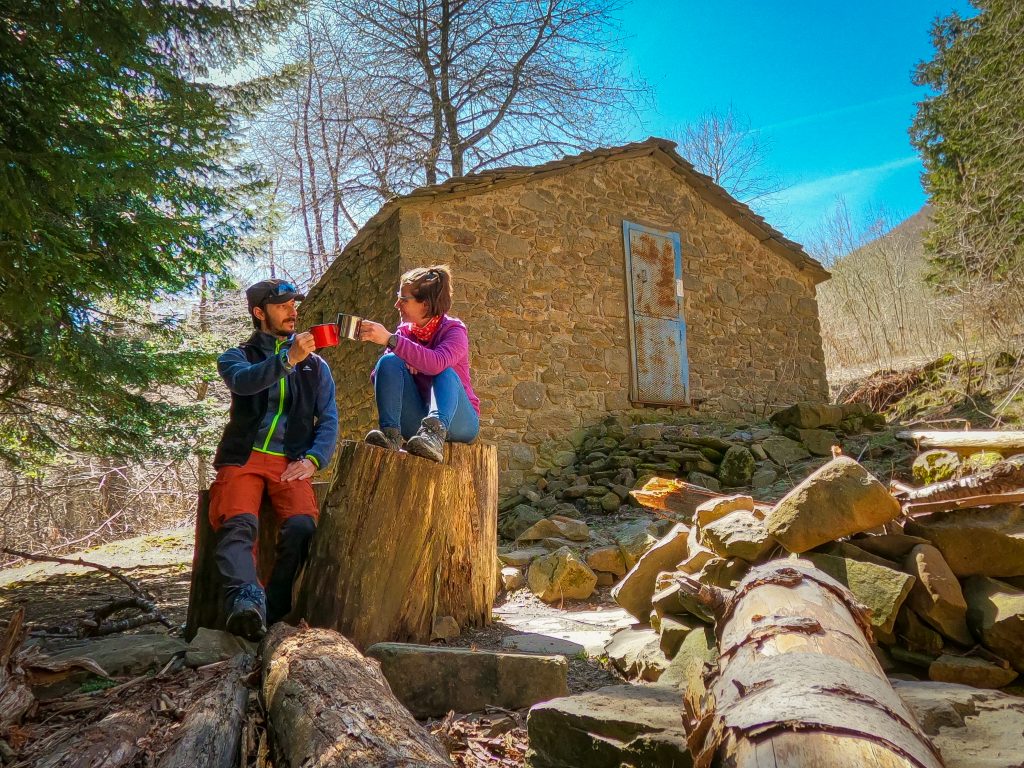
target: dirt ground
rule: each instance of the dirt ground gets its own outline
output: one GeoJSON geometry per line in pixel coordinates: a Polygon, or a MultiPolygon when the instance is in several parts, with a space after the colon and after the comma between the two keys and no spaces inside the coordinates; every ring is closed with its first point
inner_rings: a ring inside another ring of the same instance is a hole
{"type": "MultiPolygon", "coordinates": [[[[172,667],[159,676],[116,680],[117,687],[101,690],[81,690],[40,706],[24,725],[11,730],[6,740],[19,756],[16,766],[34,766],[40,755],[59,744],[88,743],[99,722],[116,711],[151,711],[153,726],[139,742],[142,748],[132,766],[153,766],[172,741],[184,709],[213,685],[217,670],[198,671],[172,667]]],[[[114,577],[91,568],[47,563],[31,563],[0,570],[0,621],[4,626],[17,608],[24,608],[29,644],[38,644],[43,653],[55,652],[68,642],[67,635],[81,617],[116,598],[129,596],[129,589],[114,577]]],[[[178,528],[98,547],[71,556],[115,568],[153,594],[159,607],[174,628],[168,630],[156,623],[129,631],[181,633],[186,617],[193,544],[192,528],[178,528]]],[[[510,768],[525,765],[527,711],[495,710],[425,722],[448,748],[456,766],[510,768]]],[[[447,645],[504,651],[503,641],[533,625],[591,629],[601,624],[602,610],[613,616],[615,609],[605,589],[586,602],[548,606],[524,589],[498,598],[491,626],[468,630],[447,645]],[[578,613],[588,618],[585,623],[570,618],[578,613]]],[[[569,691],[575,693],[624,682],[597,656],[581,653],[569,659],[569,691]]],[[[254,748],[245,765],[270,765],[257,759],[259,736],[265,732],[255,695],[250,704],[249,731],[254,748]]]]}

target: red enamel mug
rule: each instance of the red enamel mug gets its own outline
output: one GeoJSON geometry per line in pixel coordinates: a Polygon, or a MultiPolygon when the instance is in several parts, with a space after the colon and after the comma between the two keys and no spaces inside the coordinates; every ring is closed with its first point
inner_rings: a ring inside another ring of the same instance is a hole
{"type": "Polygon", "coordinates": [[[309,330],[313,337],[317,349],[328,347],[336,346],[339,342],[338,328],[336,323],[313,325],[309,330]]]}

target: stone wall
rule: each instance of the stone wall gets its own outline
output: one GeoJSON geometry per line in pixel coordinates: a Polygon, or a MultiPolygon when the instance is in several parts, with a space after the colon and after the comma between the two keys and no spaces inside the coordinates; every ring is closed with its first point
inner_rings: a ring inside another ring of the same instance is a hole
{"type": "MultiPolygon", "coordinates": [[[[369,247],[360,247],[359,270],[353,259],[324,291],[336,301],[353,293],[338,282],[357,281],[366,307],[388,306],[399,273],[412,267],[444,262],[453,265],[455,292],[452,314],[466,321],[470,331],[473,381],[482,405],[482,438],[498,444],[502,488],[517,485],[533,472],[549,467],[572,433],[611,414],[629,414],[642,421],[661,417],[672,410],[631,406],[623,220],[681,233],[691,394],[703,412],[755,412],[805,399],[824,399],[827,393],[813,277],[766,247],[699,196],[674,172],[650,156],[606,161],[476,194],[408,201],[399,208],[375,241],[385,264],[375,263],[369,247]],[[400,241],[398,265],[391,249],[397,235],[400,241]],[[381,297],[371,302],[370,289],[381,297]]],[[[373,423],[360,421],[373,399],[365,376],[371,361],[348,366],[338,374],[340,409],[349,397],[360,407],[343,422],[343,436],[356,436],[373,423]]],[[[393,310],[375,317],[393,317],[393,310]]]]}
{"type": "MultiPolygon", "coordinates": [[[[348,250],[334,262],[306,301],[300,304],[299,329],[315,324],[335,321],[339,311],[364,317],[392,326],[397,323],[397,311],[393,306],[398,277],[398,215],[393,214],[356,247],[348,250]]],[[[373,343],[342,339],[339,345],[319,352],[330,366],[336,382],[340,435],[341,439],[361,439],[367,430],[376,425],[376,409],[370,374],[383,348],[373,343]]]]}

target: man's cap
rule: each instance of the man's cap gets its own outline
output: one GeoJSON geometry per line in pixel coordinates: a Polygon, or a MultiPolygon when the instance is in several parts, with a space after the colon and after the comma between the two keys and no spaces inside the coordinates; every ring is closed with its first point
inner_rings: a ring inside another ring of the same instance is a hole
{"type": "Polygon", "coordinates": [[[268,279],[256,283],[248,287],[245,291],[250,315],[255,307],[265,304],[275,304],[284,303],[293,299],[302,301],[305,297],[292,282],[280,279],[268,279]]]}

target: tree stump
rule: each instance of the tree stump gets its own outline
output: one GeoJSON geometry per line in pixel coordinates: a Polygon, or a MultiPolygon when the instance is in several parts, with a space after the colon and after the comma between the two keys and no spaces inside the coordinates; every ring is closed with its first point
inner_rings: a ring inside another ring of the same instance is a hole
{"type": "MultiPolygon", "coordinates": [[[[197,507],[193,560],[185,634],[185,639],[191,641],[201,626],[222,631],[225,627],[226,617],[221,589],[222,581],[215,559],[215,536],[209,520],[209,490],[199,492],[197,507]]],[[[266,583],[274,564],[276,543],[279,526],[276,520],[268,497],[265,493],[259,513],[259,538],[257,546],[257,571],[262,582],[266,583]]],[[[327,484],[314,482],[313,487],[321,507],[327,488],[327,484]]]]}
{"type": "Polygon", "coordinates": [[[685,725],[695,768],[724,764],[738,768],[817,768],[821,766],[877,766],[881,768],[942,768],[941,757],[889,683],[871,649],[866,609],[856,603],[848,590],[806,561],[778,560],[751,569],[732,594],[705,585],[685,575],[676,575],[680,588],[714,612],[720,654],[718,668],[703,678],[689,679],[684,693],[685,725]]]}
{"type": "Polygon", "coordinates": [[[497,462],[495,445],[447,444],[442,464],[403,453],[347,441],[340,444],[335,478],[326,499],[293,612],[313,626],[336,629],[361,649],[382,641],[429,642],[434,618],[451,615],[462,627],[488,625],[496,589],[497,501],[497,462]]]}
{"type": "Polygon", "coordinates": [[[439,768],[452,765],[444,749],[395,698],[376,661],[363,657],[346,638],[330,630],[306,628],[300,630],[278,623],[268,634],[261,648],[263,661],[263,693],[275,765],[284,768],[315,766],[322,768],[439,768]]]}

